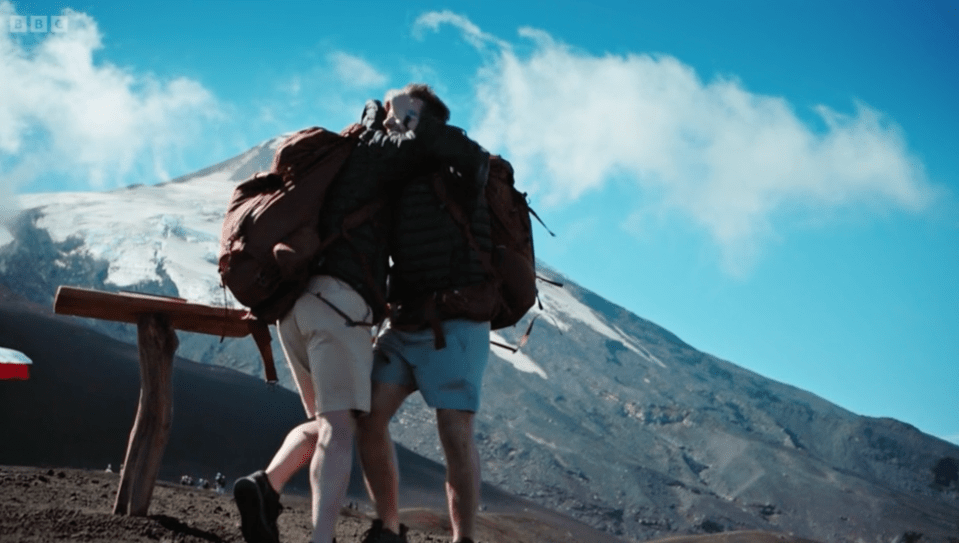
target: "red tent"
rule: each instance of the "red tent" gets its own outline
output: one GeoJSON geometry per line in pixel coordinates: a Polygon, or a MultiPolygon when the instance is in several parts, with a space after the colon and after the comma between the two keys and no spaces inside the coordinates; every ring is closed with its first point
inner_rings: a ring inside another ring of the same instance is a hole
{"type": "Polygon", "coordinates": [[[24,380],[29,379],[29,371],[32,361],[25,355],[21,352],[6,348],[0,347],[0,380],[24,380]]]}

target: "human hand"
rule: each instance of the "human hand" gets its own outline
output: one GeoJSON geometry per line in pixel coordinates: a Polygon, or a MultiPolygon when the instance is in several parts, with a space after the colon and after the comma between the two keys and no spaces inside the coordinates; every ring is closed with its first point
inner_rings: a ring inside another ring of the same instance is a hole
{"type": "Polygon", "coordinates": [[[370,130],[383,130],[383,122],[386,117],[386,113],[385,109],[380,101],[371,99],[366,102],[360,123],[370,130]]]}

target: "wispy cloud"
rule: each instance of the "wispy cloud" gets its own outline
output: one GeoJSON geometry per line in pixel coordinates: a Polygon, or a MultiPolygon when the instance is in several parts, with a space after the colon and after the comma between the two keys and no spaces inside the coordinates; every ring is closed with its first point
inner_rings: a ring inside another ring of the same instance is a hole
{"type": "MultiPolygon", "coordinates": [[[[0,31],[0,106],[0,171],[8,190],[26,187],[39,177],[55,175],[75,179],[94,188],[108,188],[135,181],[150,182],[168,178],[170,167],[199,134],[203,122],[217,115],[218,101],[200,84],[186,77],[163,81],[150,74],[141,74],[94,60],[94,52],[102,47],[101,36],[95,21],[86,14],[64,10],[69,22],[67,32],[46,34],[38,43],[27,45],[13,33],[0,31]]],[[[0,20],[17,13],[11,2],[0,2],[0,20]]]]}
{"type": "Polygon", "coordinates": [[[359,119],[366,99],[381,96],[386,90],[391,78],[370,61],[352,53],[340,50],[324,52],[320,61],[303,65],[294,73],[278,77],[273,94],[260,100],[258,107],[259,114],[258,121],[275,128],[281,132],[302,128],[305,123],[318,123],[330,127],[342,127],[359,119]]]}
{"type": "Polygon", "coordinates": [[[359,57],[339,51],[328,54],[327,59],[339,79],[339,83],[345,85],[356,88],[364,89],[381,87],[387,83],[388,78],[367,61],[359,57]]]}
{"type": "MultiPolygon", "coordinates": [[[[479,71],[477,88],[478,112],[471,134],[490,148],[508,154],[524,186],[547,204],[562,205],[607,185],[613,178],[634,184],[638,203],[623,225],[643,229],[653,218],[677,215],[703,229],[721,249],[727,270],[742,274],[768,238],[775,237],[774,219],[786,212],[819,216],[843,207],[875,204],[912,211],[924,209],[934,194],[917,159],[909,153],[900,129],[880,112],[863,103],[856,103],[853,113],[841,113],[821,105],[815,110],[824,128],[813,127],[801,119],[786,98],[751,93],[740,80],[729,77],[704,82],[693,68],[668,55],[594,55],[577,51],[540,30],[521,27],[518,35],[533,46],[528,54],[516,54],[514,46],[500,45],[479,71]]],[[[435,30],[445,23],[458,28],[478,49],[501,43],[460,15],[433,12],[419,17],[415,28],[435,30]]]]}
{"type": "Polygon", "coordinates": [[[423,13],[413,24],[413,35],[422,40],[427,30],[437,32],[442,25],[450,25],[460,30],[465,40],[475,47],[482,48],[489,46],[495,46],[506,50],[510,47],[509,43],[483,31],[466,17],[448,10],[423,13]]]}

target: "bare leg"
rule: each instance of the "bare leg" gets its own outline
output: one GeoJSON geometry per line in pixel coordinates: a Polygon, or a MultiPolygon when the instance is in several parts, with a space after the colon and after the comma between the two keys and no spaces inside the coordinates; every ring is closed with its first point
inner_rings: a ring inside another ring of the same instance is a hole
{"type": "Polygon", "coordinates": [[[452,529],[452,538],[454,542],[464,537],[474,538],[476,515],[479,503],[479,492],[481,483],[479,458],[473,433],[474,412],[448,409],[438,409],[437,414],[437,424],[439,435],[445,454],[447,466],[446,492],[452,529]]]}
{"type": "Polygon", "coordinates": [[[271,486],[279,493],[295,473],[310,463],[316,447],[319,428],[317,420],[314,384],[309,374],[291,361],[295,359],[305,359],[309,356],[301,344],[292,344],[287,334],[297,337],[295,332],[290,329],[296,321],[291,317],[291,321],[282,323],[276,327],[292,374],[307,416],[314,418],[297,426],[289,432],[265,471],[271,486]]]}
{"type": "Polygon", "coordinates": [[[282,493],[282,489],[295,473],[310,463],[315,450],[318,434],[318,426],[315,419],[301,424],[290,431],[266,470],[267,476],[272,487],[278,494],[282,493]]]}
{"type": "Polygon", "coordinates": [[[395,450],[389,431],[389,422],[407,397],[413,392],[412,387],[374,381],[372,387],[372,401],[370,414],[359,418],[357,443],[367,489],[374,504],[378,518],[382,520],[385,528],[399,534],[398,498],[399,476],[395,450]]]}
{"type": "Polygon", "coordinates": [[[335,525],[348,487],[352,460],[353,440],[356,422],[351,410],[342,410],[320,414],[317,419],[318,435],[311,465],[312,511],[314,527],[312,543],[330,543],[335,533],[335,525]]]}

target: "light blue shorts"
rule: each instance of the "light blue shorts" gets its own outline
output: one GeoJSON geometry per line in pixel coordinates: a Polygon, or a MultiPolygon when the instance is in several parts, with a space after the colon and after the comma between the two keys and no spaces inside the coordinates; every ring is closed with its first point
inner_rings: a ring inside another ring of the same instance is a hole
{"type": "Polygon", "coordinates": [[[483,375],[489,359],[490,323],[464,320],[449,320],[441,322],[447,346],[439,351],[435,347],[432,329],[411,332],[392,329],[387,322],[377,339],[374,349],[373,381],[410,386],[419,389],[427,405],[435,409],[453,409],[476,412],[479,407],[483,375]]]}

